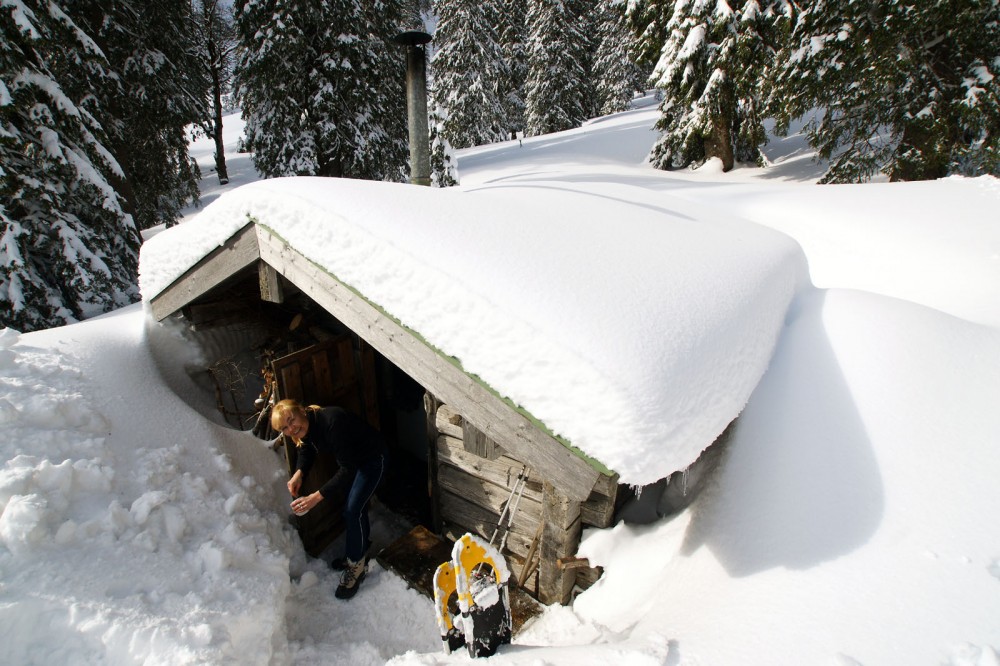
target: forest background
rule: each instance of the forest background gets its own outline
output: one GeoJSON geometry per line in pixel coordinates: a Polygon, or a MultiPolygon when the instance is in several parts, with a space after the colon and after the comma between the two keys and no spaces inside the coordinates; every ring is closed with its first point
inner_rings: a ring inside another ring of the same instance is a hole
{"type": "Polygon", "coordinates": [[[228,181],[222,138],[223,113],[240,107],[246,124],[246,149],[263,177],[309,175],[402,181],[409,175],[404,50],[392,38],[409,29],[433,33],[429,54],[429,123],[434,186],[458,183],[451,150],[578,127],[589,118],[627,109],[636,92],[655,87],[659,96],[658,138],[650,149],[650,164],[661,169],[697,168],[709,160],[767,166],[762,151],[770,127],[779,134],[804,116],[809,143],[830,166],[821,183],[935,179],[951,175],[1000,174],[1000,0],[956,0],[932,3],[883,0],[439,0],[171,0],[0,0],[0,325],[26,332],[77,321],[138,301],[137,266],[142,230],[175,224],[183,207],[198,199],[199,167],[187,152],[192,131],[216,137],[216,170],[221,184],[228,181]]]}

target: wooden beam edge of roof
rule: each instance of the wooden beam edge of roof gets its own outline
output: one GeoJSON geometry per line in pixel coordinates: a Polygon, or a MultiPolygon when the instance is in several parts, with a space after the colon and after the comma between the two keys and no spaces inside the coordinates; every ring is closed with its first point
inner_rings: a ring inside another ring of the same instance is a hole
{"type": "Polygon", "coordinates": [[[465,372],[458,360],[446,355],[345,283],[298,252],[277,233],[264,225],[252,220],[223,245],[204,258],[151,300],[154,317],[161,320],[259,259],[272,267],[438,398],[461,413],[486,434],[544,475],[571,500],[585,501],[600,478],[614,476],[614,472],[562,439],[554,436],[533,416],[496,392],[478,377],[465,372]]]}
{"type": "Polygon", "coordinates": [[[150,306],[155,320],[161,321],[207,292],[259,260],[260,254],[254,221],[250,220],[224,243],[200,260],[164,289],[150,299],[150,306]]]}

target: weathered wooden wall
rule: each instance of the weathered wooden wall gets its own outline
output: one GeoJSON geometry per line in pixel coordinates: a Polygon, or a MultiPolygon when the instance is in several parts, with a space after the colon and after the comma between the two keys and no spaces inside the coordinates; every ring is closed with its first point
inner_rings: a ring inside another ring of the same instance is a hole
{"type": "MultiPolygon", "coordinates": [[[[535,470],[527,469],[524,488],[519,500],[512,499],[512,492],[525,465],[487,437],[447,405],[440,405],[428,399],[430,433],[436,438],[432,472],[442,532],[454,540],[466,532],[476,533],[488,539],[493,536],[507,501],[516,506],[504,552],[516,581],[543,603],[567,603],[575,586],[588,587],[599,573],[572,562],[578,548],[583,525],[606,527],[612,522],[617,492],[617,477],[602,476],[586,502],[573,501],[535,470]]],[[[500,542],[506,530],[502,528],[495,542],[500,542]]]]}

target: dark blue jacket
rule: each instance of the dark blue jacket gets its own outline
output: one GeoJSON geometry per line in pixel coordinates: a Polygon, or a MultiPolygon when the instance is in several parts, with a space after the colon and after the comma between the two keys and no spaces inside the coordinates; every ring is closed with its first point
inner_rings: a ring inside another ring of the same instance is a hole
{"type": "Polygon", "coordinates": [[[317,410],[307,410],[309,426],[307,435],[298,449],[297,469],[302,471],[303,476],[307,475],[319,452],[334,456],[339,466],[338,470],[319,490],[325,499],[344,494],[359,468],[387,454],[386,444],[380,433],[359,417],[339,407],[327,407],[317,410]]]}

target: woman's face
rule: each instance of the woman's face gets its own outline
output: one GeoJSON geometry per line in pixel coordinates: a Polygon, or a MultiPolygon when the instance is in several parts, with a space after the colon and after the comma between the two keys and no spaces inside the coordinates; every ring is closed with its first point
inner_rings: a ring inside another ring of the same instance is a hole
{"type": "Polygon", "coordinates": [[[308,431],[309,425],[307,417],[294,411],[288,411],[284,417],[284,423],[280,430],[282,434],[296,441],[303,439],[306,435],[308,431]]]}

